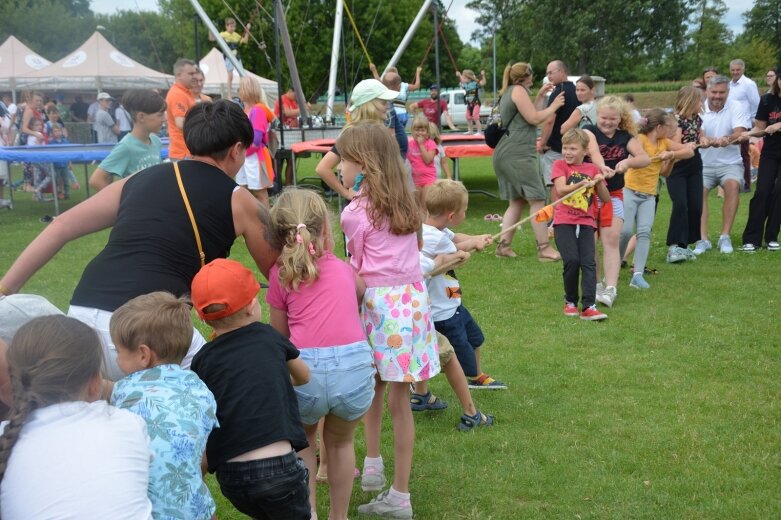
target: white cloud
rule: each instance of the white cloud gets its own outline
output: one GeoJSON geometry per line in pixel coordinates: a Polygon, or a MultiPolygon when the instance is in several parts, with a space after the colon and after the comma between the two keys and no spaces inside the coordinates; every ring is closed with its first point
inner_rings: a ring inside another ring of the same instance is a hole
{"type": "Polygon", "coordinates": [[[142,11],[159,11],[158,0],[126,0],[122,1],[118,0],[91,0],[91,8],[95,13],[104,14],[112,14],[119,10],[142,11]]]}

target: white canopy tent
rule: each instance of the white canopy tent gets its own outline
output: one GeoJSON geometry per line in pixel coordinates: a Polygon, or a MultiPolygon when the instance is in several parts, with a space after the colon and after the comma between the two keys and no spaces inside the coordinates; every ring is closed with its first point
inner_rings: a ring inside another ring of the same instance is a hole
{"type": "Polygon", "coordinates": [[[17,78],[17,87],[27,89],[50,90],[90,90],[94,91],[111,90],[123,90],[133,88],[153,88],[168,89],[174,81],[174,77],[141,65],[119,51],[97,31],[77,49],[59,61],[44,68],[26,73],[17,78]]]}
{"type": "MultiPolygon", "coordinates": [[[[199,65],[205,76],[205,80],[203,92],[207,94],[218,94],[224,98],[227,98],[227,83],[228,73],[225,66],[223,54],[217,48],[213,48],[200,60],[199,65]]],[[[259,82],[267,98],[269,107],[273,109],[278,97],[277,82],[266,79],[246,70],[248,76],[252,77],[259,82]]],[[[240,80],[240,76],[236,70],[233,70],[232,88],[237,91],[240,80]]]]}
{"type": "Polygon", "coordinates": [[[18,78],[27,75],[51,65],[51,62],[37,54],[13,36],[9,36],[7,40],[0,46],[0,89],[13,91],[15,96],[15,91],[18,87],[18,78]]]}

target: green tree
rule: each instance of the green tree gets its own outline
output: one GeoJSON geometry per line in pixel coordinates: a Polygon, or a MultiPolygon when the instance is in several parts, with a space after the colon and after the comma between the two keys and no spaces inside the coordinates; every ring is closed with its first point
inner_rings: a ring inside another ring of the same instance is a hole
{"type": "Polygon", "coordinates": [[[116,48],[139,63],[156,70],[170,74],[174,62],[177,58],[177,54],[174,44],[176,40],[175,32],[170,23],[162,14],[155,12],[122,10],[112,15],[96,15],[96,22],[107,28],[104,33],[116,48]]]}
{"type": "Polygon", "coordinates": [[[745,36],[751,39],[760,39],[764,40],[775,47],[775,52],[773,55],[777,64],[781,62],[781,28],[781,3],[777,0],[755,0],[751,9],[743,13],[743,17],[745,21],[745,36]]]}
{"type": "Polygon", "coordinates": [[[722,64],[729,60],[728,52],[733,39],[732,33],[723,21],[728,9],[722,0],[699,0],[692,22],[692,29],[689,34],[691,43],[689,55],[692,60],[689,66],[689,72],[695,77],[700,75],[704,66],[716,66],[720,69],[725,68],[722,64]]]}

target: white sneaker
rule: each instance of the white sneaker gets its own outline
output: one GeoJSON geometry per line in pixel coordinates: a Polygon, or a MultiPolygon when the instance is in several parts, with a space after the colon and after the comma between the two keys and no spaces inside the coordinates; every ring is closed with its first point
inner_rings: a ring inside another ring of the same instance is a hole
{"type": "Polygon", "coordinates": [[[378,468],[371,466],[364,466],[361,478],[361,487],[363,491],[379,491],[385,488],[386,482],[386,478],[384,474],[384,468],[378,468]]]}
{"type": "Polygon", "coordinates": [[[731,238],[727,235],[722,235],[719,239],[717,246],[718,246],[721,253],[726,254],[731,254],[734,250],[732,245],[731,238]]]}
{"type": "Polygon", "coordinates": [[[4,208],[13,209],[13,205],[10,199],[0,199],[0,208],[4,208]]]}
{"type": "Polygon", "coordinates": [[[412,519],[413,514],[410,500],[405,500],[398,504],[394,504],[389,497],[390,488],[381,493],[367,504],[360,505],[357,509],[360,513],[368,515],[374,515],[389,518],[412,519]]]}
{"type": "Polygon", "coordinates": [[[781,249],[781,245],[776,241],[771,241],[767,243],[767,250],[770,251],[777,251],[781,249]]]}
{"type": "Polygon", "coordinates": [[[712,249],[712,245],[710,241],[706,239],[701,239],[703,240],[698,240],[695,244],[694,251],[693,249],[694,254],[699,256],[708,250],[712,249]]]}
{"type": "Polygon", "coordinates": [[[601,293],[597,293],[596,300],[600,303],[611,308],[617,296],[617,289],[613,286],[606,286],[601,293]]]}

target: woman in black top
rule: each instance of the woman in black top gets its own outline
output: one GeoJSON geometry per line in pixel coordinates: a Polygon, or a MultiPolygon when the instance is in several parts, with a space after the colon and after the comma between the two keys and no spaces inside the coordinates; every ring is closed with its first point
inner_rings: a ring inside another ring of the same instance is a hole
{"type": "MultiPolygon", "coordinates": [[[[55,219],[21,254],[0,281],[0,292],[7,294],[16,292],[67,243],[82,236],[112,227],[107,245],[87,266],[73,294],[69,314],[96,328],[106,341],[107,377],[112,380],[124,376],[115,364],[116,352],[107,331],[111,312],[135,296],[158,290],[167,290],[178,296],[189,293],[190,284],[201,264],[194,232],[177,182],[173,164],[166,163],[155,166],[115,183],[55,219]]],[[[263,275],[267,275],[278,254],[266,241],[259,202],[246,190],[237,186],[233,179],[244,161],[245,150],[253,142],[253,129],[244,112],[228,100],[212,104],[198,104],[187,113],[184,125],[185,142],[192,155],[191,159],[178,162],[184,188],[193,211],[207,263],[215,258],[226,258],[236,237],[243,236],[247,248],[263,275]]],[[[205,342],[196,330],[190,351],[182,364],[187,368],[192,357],[205,342]]]]}

